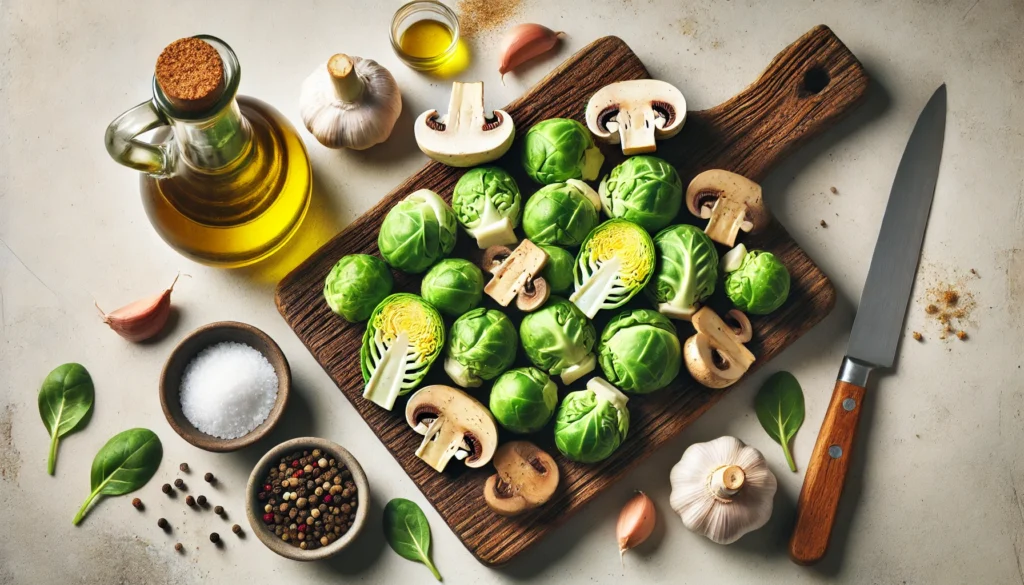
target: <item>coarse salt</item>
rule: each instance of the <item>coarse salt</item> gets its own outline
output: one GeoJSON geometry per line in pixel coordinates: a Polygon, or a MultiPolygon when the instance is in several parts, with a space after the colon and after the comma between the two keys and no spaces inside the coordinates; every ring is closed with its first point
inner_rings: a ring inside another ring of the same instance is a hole
{"type": "Polygon", "coordinates": [[[223,439],[234,439],[246,435],[266,420],[276,401],[278,386],[278,377],[273,367],[262,353],[248,345],[235,342],[222,342],[203,349],[186,366],[180,388],[180,399],[183,415],[201,432],[223,439]]]}

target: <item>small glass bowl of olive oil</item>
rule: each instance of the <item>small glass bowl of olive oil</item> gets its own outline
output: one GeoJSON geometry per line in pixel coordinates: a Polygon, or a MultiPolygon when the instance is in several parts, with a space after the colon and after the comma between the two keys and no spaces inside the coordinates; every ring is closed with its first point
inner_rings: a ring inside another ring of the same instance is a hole
{"type": "Polygon", "coordinates": [[[391,26],[390,39],[395,53],[411,68],[422,71],[430,71],[436,69],[452,58],[456,51],[459,39],[459,23],[456,14],[444,4],[433,0],[416,0],[401,7],[394,15],[391,26]]]}

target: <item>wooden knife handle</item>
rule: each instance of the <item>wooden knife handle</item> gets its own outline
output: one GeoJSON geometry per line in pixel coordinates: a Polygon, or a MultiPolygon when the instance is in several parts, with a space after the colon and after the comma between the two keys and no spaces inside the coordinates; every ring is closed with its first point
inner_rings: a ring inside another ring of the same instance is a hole
{"type": "Polygon", "coordinates": [[[809,565],[817,562],[825,555],[835,520],[840,498],[850,464],[857,424],[863,409],[864,387],[839,380],[836,384],[830,403],[807,468],[803,485],[798,501],[797,521],[790,543],[790,554],[793,561],[802,565],[809,565]]]}

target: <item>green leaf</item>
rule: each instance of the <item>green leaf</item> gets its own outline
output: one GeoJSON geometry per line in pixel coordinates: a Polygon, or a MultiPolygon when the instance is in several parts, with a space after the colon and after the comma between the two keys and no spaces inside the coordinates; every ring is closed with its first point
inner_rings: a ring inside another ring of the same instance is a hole
{"type": "Polygon", "coordinates": [[[84,425],[91,413],[94,401],[94,385],[90,375],[82,365],[75,363],[70,363],[62,365],[51,371],[42,384],[38,396],[38,406],[41,418],[51,438],[47,466],[47,470],[50,475],[54,475],[57,449],[59,439],[84,425]]]}
{"type": "Polygon", "coordinates": [[[102,495],[116,496],[132,492],[144,486],[153,476],[159,467],[163,454],[162,445],[157,435],[148,429],[136,428],[124,431],[111,438],[99,451],[93,461],[91,472],[91,487],[92,491],[74,518],[73,524],[79,524],[96,498],[102,495]]]}
{"type": "Polygon", "coordinates": [[[758,419],[765,430],[773,439],[781,445],[791,471],[797,471],[789,446],[790,441],[803,423],[805,415],[804,397],[799,383],[791,373],[781,370],[767,379],[755,398],[755,409],[758,419]]]}
{"type": "Polygon", "coordinates": [[[430,558],[430,529],[427,519],[421,509],[412,501],[401,498],[397,498],[390,501],[385,507],[383,515],[384,532],[389,544],[394,551],[406,559],[423,563],[432,573],[439,582],[443,580],[430,558]]]}

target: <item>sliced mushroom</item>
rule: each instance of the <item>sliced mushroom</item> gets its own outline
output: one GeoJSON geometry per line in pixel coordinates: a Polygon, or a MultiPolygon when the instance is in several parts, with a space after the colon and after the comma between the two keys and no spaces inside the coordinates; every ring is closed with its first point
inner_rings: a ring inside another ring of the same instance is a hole
{"type": "Polygon", "coordinates": [[[498,443],[497,427],[494,419],[487,407],[460,390],[445,385],[431,385],[418,390],[409,400],[406,406],[406,417],[408,425],[425,437],[416,451],[416,455],[440,473],[453,457],[464,462],[467,467],[479,468],[491,461],[498,443]]]}
{"type": "Polygon", "coordinates": [[[693,215],[710,220],[704,232],[714,241],[730,247],[734,246],[739,231],[755,233],[767,225],[769,220],[769,213],[763,203],[761,187],[756,183],[738,174],[719,169],[706,171],[696,176],[689,184],[686,195],[687,207],[693,215]]]}
{"type": "MultiPolygon", "coordinates": [[[[743,330],[738,333],[707,306],[694,313],[691,321],[697,332],[684,343],[684,359],[688,370],[695,380],[708,388],[724,388],[738,381],[754,362],[756,357],[743,345],[743,330]]],[[[743,321],[750,325],[745,315],[737,311],[741,317],[741,330],[743,321]]]]}
{"type": "Polygon", "coordinates": [[[682,128],[686,118],[686,102],[680,91],[670,84],[659,80],[646,79],[616,82],[603,87],[589,101],[586,110],[586,120],[588,128],[601,141],[611,144],[621,143],[623,154],[630,155],[656,151],[656,140],[669,138],[676,135],[682,128]]]}
{"type": "Polygon", "coordinates": [[[515,130],[512,118],[503,110],[494,110],[491,117],[487,117],[484,112],[483,82],[462,83],[453,82],[448,113],[443,117],[435,110],[429,110],[418,117],[415,124],[415,138],[420,149],[432,159],[453,167],[471,167],[499,158],[509,150],[514,138],[515,130]]]}
{"type": "Polygon", "coordinates": [[[501,446],[494,455],[493,462],[497,473],[490,476],[485,483],[484,495],[487,505],[496,513],[505,516],[514,516],[543,505],[553,496],[559,483],[560,476],[558,468],[553,458],[535,445],[526,441],[512,441],[501,446]]]}
{"type": "Polygon", "coordinates": [[[744,313],[737,309],[732,309],[727,312],[726,317],[728,319],[727,324],[736,336],[737,341],[744,344],[748,342],[752,339],[753,333],[752,326],[749,319],[744,313]]]}
{"type": "Polygon", "coordinates": [[[519,309],[528,312],[538,308],[547,300],[550,288],[539,274],[547,263],[548,256],[545,251],[525,238],[515,250],[510,252],[506,246],[492,246],[485,251],[481,263],[482,269],[491,273],[493,277],[483,290],[502,306],[508,306],[515,298],[519,309]]]}

